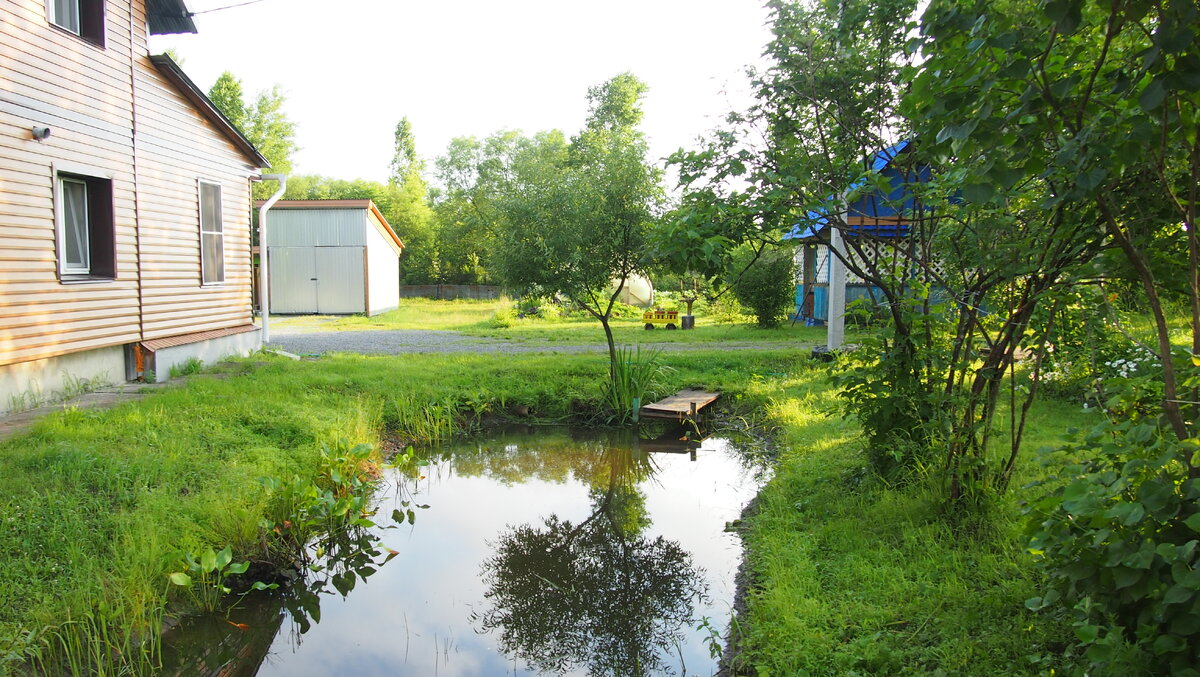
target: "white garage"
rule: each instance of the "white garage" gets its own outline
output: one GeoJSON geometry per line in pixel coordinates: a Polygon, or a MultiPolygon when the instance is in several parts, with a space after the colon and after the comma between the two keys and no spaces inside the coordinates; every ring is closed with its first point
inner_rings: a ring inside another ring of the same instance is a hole
{"type": "Polygon", "coordinates": [[[281,314],[360,314],[373,315],[397,308],[399,304],[399,259],[404,246],[371,199],[356,200],[280,200],[269,210],[267,239],[271,312],[281,314]]]}

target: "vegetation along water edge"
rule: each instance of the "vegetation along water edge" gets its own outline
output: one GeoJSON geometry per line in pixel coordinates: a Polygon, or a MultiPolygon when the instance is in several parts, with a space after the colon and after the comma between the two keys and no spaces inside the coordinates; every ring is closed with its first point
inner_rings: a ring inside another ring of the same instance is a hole
{"type": "MultiPolygon", "coordinates": [[[[533,356],[445,355],[378,357],[336,356],[301,363],[263,355],[191,378],[186,384],[106,412],[67,410],[43,420],[29,433],[4,444],[1,458],[6,520],[0,528],[0,545],[9,554],[0,564],[5,670],[55,671],[73,666],[115,672],[153,670],[155,636],[165,622],[203,606],[193,589],[171,584],[172,574],[186,573],[189,560],[251,565],[261,573],[279,557],[263,550],[263,533],[283,523],[280,485],[263,484],[260,478],[329,478],[330,463],[366,443],[377,451],[384,432],[418,443],[495,419],[605,422],[606,361],[600,356],[542,354],[533,356]]],[[[739,674],[871,674],[942,670],[949,674],[1041,673],[1071,664],[1072,628],[1062,619],[1033,613],[1023,603],[1038,592],[1038,575],[1021,536],[1020,492],[994,505],[986,518],[959,520],[940,514],[937,488],[922,482],[893,486],[866,470],[857,422],[841,413],[830,377],[838,368],[811,361],[803,351],[681,352],[658,357],[670,370],[661,372],[648,397],[691,385],[724,390],[724,417],[774,438],[778,455],[774,477],[759,497],[757,512],[742,525],[748,550],[746,604],[728,629],[739,650],[731,667],[739,674]]],[[[1037,407],[1029,435],[1036,446],[1060,443],[1064,424],[1086,426],[1099,415],[1052,399],[1037,407]]],[[[1021,485],[1041,476],[1037,463],[1021,464],[1021,485]]],[[[369,480],[370,463],[351,462],[369,480]]]]}

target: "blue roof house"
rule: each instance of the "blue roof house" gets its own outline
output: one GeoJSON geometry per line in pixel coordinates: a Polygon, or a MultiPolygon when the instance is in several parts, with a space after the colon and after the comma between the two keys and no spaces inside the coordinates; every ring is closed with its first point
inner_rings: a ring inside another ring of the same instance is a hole
{"type": "MultiPolygon", "coordinates": [[[[886,192],[878,188],[864,189],[869,183],[866,176],[853,183],[845,194],[854,198],[847,204],[840,204],[838,196],[828,196],[829,207],[808,212],[804,221],[795,225],[783,238],[797,244],[796,258],[801,274],[796,290],[796,320],[811,326],[822,326],[829,320],[830,287],[830,268],[845,270],[844,266],[833,265],[830,243],[834,223],[839,225],[843,238],[863,238],[857,243],[881,256],[886,256],[908,238],[910,223],[926,209],[910,189],[914,184],[927,182],[931,174],[928,165],[915,166],[903,161],[912,148],[911,141],[906,140],[878,152],[871,158],[870,171],[885,178],[891,189],[886,192]]],[[[881,290],[846,270],[845,275],[845,304],[864,299],[879,304],[884,298],[881,290]]],[[[853,249],[842,246],[844,253],[853,262],[858,258],[853,249]]]]}

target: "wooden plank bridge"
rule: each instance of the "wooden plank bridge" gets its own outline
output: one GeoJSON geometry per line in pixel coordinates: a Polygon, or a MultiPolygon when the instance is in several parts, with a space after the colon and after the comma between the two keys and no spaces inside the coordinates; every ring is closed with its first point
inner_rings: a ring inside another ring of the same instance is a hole
{"type": "Polygon", "coordinates": [[[646,405],[641,408],[639,413],[641,417],[665,419],[680,421],[695,419],[700,410],[717,400],[721,393],[708,392],[699,390],[686,389],[652,404],[646,405]]]}

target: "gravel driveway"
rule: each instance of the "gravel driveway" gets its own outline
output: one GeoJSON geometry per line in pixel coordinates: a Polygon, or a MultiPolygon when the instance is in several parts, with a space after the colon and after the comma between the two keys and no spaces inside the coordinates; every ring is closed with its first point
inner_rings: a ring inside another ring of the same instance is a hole
{"type": "Polygon", "coordinates": [[[270,346],[300,355],[309,355],[333,352],[344,352],[364,354],[437,353],[469,352],[474,353],[581,352],[605,351],[607,347],[602,343],[583,345],[546,344],[542,345],[465,335],[452,330],[396,330],[292,331],[282,328],[272,331],[270,346]]]}
{"type": "MultiPolygon", "coordinates": [[[[605,352],[608,346],[602,341],[585,344],[538,343],[529,341],[517,341],[471,336],[448,330],[388,330],[312,331],[308,328],[272,328],[269,346],[300,355],[314,355],[335,352],[367,354],[440,353],[468,352],[473,353],[505,353],[512,354],[546,352],[569,353],[605,352]]],[[[787,348],[806,349],[812,346],[800,344],[795,345],[722,342],[718,344],[690,343],[664,343],[642,344],[642,348],[657,348],[666,351],[703,350],[718,348],[722,350],[766,350],[787,348]]]]}

